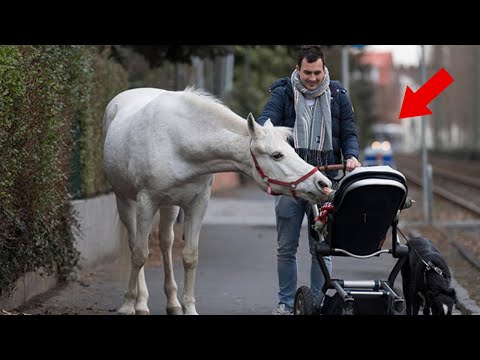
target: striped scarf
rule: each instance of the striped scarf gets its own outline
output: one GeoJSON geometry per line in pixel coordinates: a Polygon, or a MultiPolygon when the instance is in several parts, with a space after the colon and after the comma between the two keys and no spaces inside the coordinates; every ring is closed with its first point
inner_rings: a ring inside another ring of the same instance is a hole
{"type": "Polygon", "coordinates": [[[335,163],[332,145],[331,95],[329,87],[330,79],[328,70],[325,66],[325,77],[319,87],[314,90],[309,90],[302,85],[297,69],[292,72],[291,79],[294,96],[294,104],[296,115],[296,119],[294,129],[294,147],[297,153],[308,163],[314,166],[321,166],[335,163]],[[314,99],[314,106],[308,106],[305,99],[314,99]]]}

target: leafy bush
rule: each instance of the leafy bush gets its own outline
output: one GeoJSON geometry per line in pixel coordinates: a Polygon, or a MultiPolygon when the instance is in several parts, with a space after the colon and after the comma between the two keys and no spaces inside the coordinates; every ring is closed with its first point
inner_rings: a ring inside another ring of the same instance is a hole
{"type": "Polygon", "coordinates": [[[82,155],[81,160],[86,176],[83,183],[87,193],[95,193],[99,187],[103,191],[106,187],[104,178],[95,178],[102,159],[94,154],[102,152],[98,138],[101,127],[104,107],[112,93],[126,87],[125,76],[109,63],[105,54],[97,54],[96,47],[71,45],[65,46],[39,46],[0,46],[0,147],[0,265],[0,292],[7,290],[23,274],[41,267],[49,273],[55,273],[60,280],[67,280],[78,263],[79,255],[74,245],[73,231],[76,227],[76,220],[70,205],[69,182],[72,148],[72,119],[79,119],[81,132],[78,136],[82,155]]]}

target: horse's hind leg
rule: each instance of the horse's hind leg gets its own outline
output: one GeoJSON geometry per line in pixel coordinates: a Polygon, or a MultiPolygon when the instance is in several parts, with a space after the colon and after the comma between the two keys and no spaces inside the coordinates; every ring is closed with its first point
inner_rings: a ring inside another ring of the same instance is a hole
{"type": "MultiPolygon", "coordinates": [[[[126,299],[119,311],[120,314],[149,314],[149,310],[147,304],[149,296],[144,274],[144,268],[142,267],[139,273],[137,281],[137,289],[136,287],[137,295],[135,301],[126,299]]],[[[116,197],[119,216],[126,228],[128,233],[128,244],[131,252],[135,244],[136,224],[136,202],[132,200],[126,200],[119,196],[116,197]]]]}
{"type": "MultiPolygon", "coordinates": [[[[132,251],[131,258],[132,265],[128,287],[125,293],[124,303],[118,313],[127,314],[149,314],[149,310],[147,304],[149,294],[146,285],[143,267],[148,256],[148,240],[156,208],[146,194],[138,193],[136,204],[136,208],[132,205],[135,202],[129,202],[126,215],[127,221],[125,224],[129,232],[129,246],[132,251]]],[[[119,203],[117,196],[117,204],[119,203]]],[[[119,213],[121,208],[119,205],[119,213]]]]}
{"type": "Polygon", "coordinates": [[[177,297],[177,285],[174,276],[172,258],[172,250],[174,239],[174,224],[179,212],[179,207],[175,206],[166,207],[160,208],[160,215],[159,232],[160,246],[162,253],[164,269],[164,274],[165,278],[164,283],[164,289],[167,299],[167,306],[166,310],[168,315],[180,315],[184,313],[177,297]]]}
{"type": "MultiPolygon", "coordinates": [[[[125,199],[117,195],[116,197],[117,207],[120,219],[126,227],[128,235],[128,242],[130,253],[132,249],[135,242],[136,224],[136,205],[135,201],[125,199]]],[[[134,299],[129,299],[125,298],[123,303],[118,312],[121,314],[130,315],[135,314],[134,303],[134,299]]]]}

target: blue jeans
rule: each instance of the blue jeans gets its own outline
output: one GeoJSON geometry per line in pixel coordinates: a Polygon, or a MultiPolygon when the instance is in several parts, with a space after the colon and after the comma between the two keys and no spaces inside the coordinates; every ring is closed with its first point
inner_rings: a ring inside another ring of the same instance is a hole
{"type": "MultiPolygon", "coordinates": [[[[293,309],[295,295],[297,288],[297,251],[302,223],[306,213],[308,217],[308,225],[310,230],[311,222],[313,217],[310,203],[303,199],[295,199],[288,196],[281,195],[276,197],[275,202],[275,207],[277,230],[277,240],[278,244],[277,253],[277,266],[279,286],[279,304],[284,304],[288,309],[293,309]]],[[[318,296],[324,283],[324,278],[315,255],[315,240],[308,231],[310,253],[312,257],[310,273],[311,288],[314,302],[317,302],[318,296]]],[[[330,274],[332,270],[331,257],[324,257],[324,259],[330,274]]]]}

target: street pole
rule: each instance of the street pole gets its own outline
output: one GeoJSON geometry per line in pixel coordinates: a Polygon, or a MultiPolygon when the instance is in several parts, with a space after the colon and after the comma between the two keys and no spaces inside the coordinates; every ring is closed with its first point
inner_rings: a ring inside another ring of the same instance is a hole
{"type": "Polygon", "coordinates": [[[342,79],[344,87],[347,91],[347,94],[349,91],[349,55],[348,57],[349,51],[349,45],[345,45],[343,46],[342,47],[342,79]]]}
{"type": "MultiPolygon", "coordinates": [[[[432,207],[431,205],[432,199],[430,195],[431,191],[430,187],[432,183],[431,181],[432,175],[431,166],[429,171],[428,157],[426,139],[426,133],[427,121],[425,116],[421,116],[421,145],[422,159],[423,195],[423,199],[424,221],[431,225],[432,221],[432,207]]],[[[420,66],[421,70],[421,84],[426,84],[426,70],[425,49],[425,45],[421,45],[421,51],[422,49],[420,66]]]]}
{"type": "Polygon", "coordinates": [[[480,57],[478,45],[471,45],[473,62],[472,60],[473,67],[472,70],[472,88],[473,120],[473,138],[472,148],[476,151],[480,150],[480,145],[478,141],[480,137],[480,105],[478,100],[477,102],[479,91],[478,77],[479,75],[479,67],[478,62],[480,57]]]}

